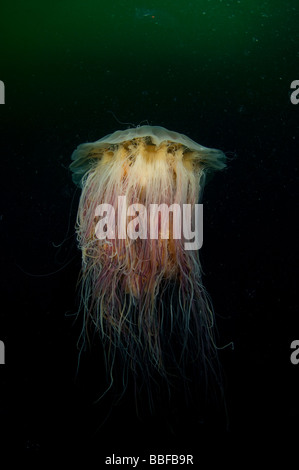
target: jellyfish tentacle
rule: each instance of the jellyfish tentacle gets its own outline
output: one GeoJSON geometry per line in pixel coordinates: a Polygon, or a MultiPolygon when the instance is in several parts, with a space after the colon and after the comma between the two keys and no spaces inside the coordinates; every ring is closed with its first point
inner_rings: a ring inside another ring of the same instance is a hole
{"type": "Polygon", "coordinates": [[[121,357],[125,377],[129,369],[133,375],[143,374],[147,381],[156,374],[171,381],[175,369],[185,378],[185,363],[199,361],[205,369],[216,353],[214,334],[214,313],[209,297],[202,284],[202,272],[198,250],[185,250],[184,236],[180,238],[184,205],[189,205],[193,225],[196,204],[200,202],[207,172],[225,168],[225,156],[221,151],[204,147],[185,136],[157,126],[141,126],[137,128],[115,132],[93,143],[81,144],[73,154],[71,167],[74,182],[82,188],[78,211],[76,227],[78,243],[82,253],[82,308],[84,312],[84,335],[88,340],[91,328],[95,329],[101,337],[106,353],[106,362],[110,380],[109,389],[112,385],[116,354],[121,357]],[[100,205],[104,213],[97,212],[100,205]]]}

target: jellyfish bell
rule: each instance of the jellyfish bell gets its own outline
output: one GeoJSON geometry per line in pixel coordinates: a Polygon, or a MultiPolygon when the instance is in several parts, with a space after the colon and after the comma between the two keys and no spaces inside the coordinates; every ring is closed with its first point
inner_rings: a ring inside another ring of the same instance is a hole
{"type": "Polygon", "coordinates": [[[73,174],[72,178],[75,184],[82,187],[82,178],[94,163],[95,159],[99,158],[98,155],[102,155],[104,151],[110,148],[115,150],[113,146],[126,148],[131,143],[140,150],[155,151],[160,150],[161,147],[169,153],[173,153],[175,146],[184,150],[185,154],[199,152],[197,160],[200,160],[202,169],[208,170],[220,170],[226,167],[226,157],[222,151],[205,147],[197,143],[183,134],[168,130],[160,126],[153,126],[145,125],[125,130],[120,130],[107,135],[100,139],[92,143],[86,143],[82,144],[73,152],[72,157],[73,163],[69,166],[73,174]]]}
{"type": "Polygon", "coordinates": [[[195,142],[185,135],[170,131],[162,127],[145,125],[110,134],[95,142],[81,144],[73,153],[70,167],[74,182],[82,189],[78,211],[76,229],[79,246],[82,252],[81,301],[84,318],[83,337],[87,338],[91,328],[99,334],[103,342],[109,376],[112,383],[115,372],[115,364],[120,361],[124,377],[129,371],[134,378],[142,376],[148,383],[152,377],[162,377],[169,383],[174,377],[186,378],[186,364],[195,363],[204,369],[216,354],[213,329],[214,315],[210,301],[202,283],[202,273],[198,250],[186,249],[184,231],[177,230],[175,219],[182,225],[185,217],[176,218],[176,214],[189,206],[193,228],[196,217],[196,208],[201,199],[207,173],[225,168],[225,154],[219,150],[207,148],[195,142]],[[151,236],[150,218],[144,215],[154,206],[156,237],[151,236]],[[98,236],[100,225],[102,235],[98,236]]]}

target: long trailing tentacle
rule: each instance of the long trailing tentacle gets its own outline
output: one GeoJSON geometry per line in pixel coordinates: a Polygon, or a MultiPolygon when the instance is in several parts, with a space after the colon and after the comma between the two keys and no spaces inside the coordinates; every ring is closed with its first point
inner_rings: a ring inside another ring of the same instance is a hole
{"type": "MultiPolygon", "coordinates": [[[[157,146],[152,143],[149,136],[107,146],[90,152],[88,156],[92,163],[84,167],[86,171],[83,180],[77,220],[77,235],[82,254],[82,306],[84,313],[83,337],[88,338],[90,329],[95,329],[101,337],[105,347],[107,367],[112,384],[116,353],[120,354],[125,370],[129,370],[136,376],[141,374],[148,380],[157,373],[170,382],[173,375],[179,374],[184,377],[186,366],[191,362],[200,361],[204,368],[211,362],[215,352],[213,333],[214,313],[202,283],[202,274],[198,251],[189,251],[184,249],[184,240],[174,238],[173,227],[169,224],[168,234],[163,233],[163,225],[159,224],[158,239],[150,239],[150,218],[147,219],[147,238],[131,239],[127,233],[124,239],[117,236],[120,225],[119,197],[125,197],[126,209],[131,205],[142,204],[147,208],[152,204],[179,205],[182,209],[185,204],[190,204],[193,211],[202,194],[208,162],[207,152],[202,156],[200,151],[191,151],[183,145],[167,141],[157,146]],[[114,224],[108,227],[106,239],[99,239],[95,233],[99,217],[95,216],[99,204],[110,204],[115,210],[114,224]],[[109,233],[110,229],[117,233],[109,233]]],[[[211,160],[215,165],[215,151],[211,151],[211,160]]],[[[128,216],[126,231],[131,220],[128,216]]]]}

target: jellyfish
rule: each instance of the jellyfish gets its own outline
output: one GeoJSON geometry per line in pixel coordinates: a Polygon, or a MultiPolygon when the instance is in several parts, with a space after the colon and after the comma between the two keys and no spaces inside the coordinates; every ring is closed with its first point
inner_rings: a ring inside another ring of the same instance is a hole
{"type": "Polygon", "coordinates": [[[157,126],[146,125],[114,132],[94,142],[80,144],[73,154],[70,167],[74,183],[81,188],[76,227],[78,244],[82,254],[82,270],[80,278],[81,308],[83,315],[82,337],[84,344],[96,335],[102,342],[110,387],[116,374],[121,371],[124,388],[130,376],[134,378],[141,377],[148,383],[152,380],[165,379],[168,384],[177,379],[186,380],[190,364],[197,364],[203,371],[211,365],[216,354],[214,334],[214,314],[211,302],[202,282],[203,275],[199,257],[199,247],[185,243],[191,240],[186,234],[195,234],[197,209],[201,200],[207,174],[226,167],[224,152],[205,147],[182,134],[157,126]],[[189,232],[184,230],[183,223],[190,222],[189,232]]]}

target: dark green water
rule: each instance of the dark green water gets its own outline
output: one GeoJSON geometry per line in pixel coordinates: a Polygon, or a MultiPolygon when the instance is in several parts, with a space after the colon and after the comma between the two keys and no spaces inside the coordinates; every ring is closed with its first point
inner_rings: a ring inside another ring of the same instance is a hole
{"type": "Polygon", "coordinates": [[[86,129],[98,138],[105,132],[120,126],[107,112],[112,110],[120,120],[137,124],[143,120],[190,132],[197,138],[212,141],[215,130],[230,116],[238,116],[243,121],[245,113],[257,119],[261,113],[281,112],[281,106],[288,106],[288,88],[296,72],[298,35],[296,1],[195,1],[191,2],[173,1],[152,2],[120,1],[75,1],[44,2],[1,2],[1,78],[6,84],[6,113],[3,117],[11,118],[16,125],[31,126],[40,118],[45,122],[68,126],[72,131],[86,129]]]}
{"type": "Polygon", "coordinates": [[[194,453],[198,469],[202,462],[232,463],[236,459],[236,448],[244,449],[243,455],[267,461],[279,452],[289,454],[282,446],[284,436],[298,437],[298,369],[289,363],[290,342],[298,338],[297,261],[297,233],[294,228],[298,212],[298,106],[290,103],[290,83],[299,78],[298,64],[299,56],[298,2],[292,1],[96,1],[4,1],[0,5],[0,78],[5,84],[5,105],[0,105],[0,126],[3,194],[1,213],[3,260],[0,338],[5,343],[7,364],[0,369],[0,424],[3,436],[0,446],[11,446],[15,455],[91,452],[97,455],[98,468],[104,468],[103,457],[116,452],[125,455],[146,455],[151,448],[160,453],[194,453]],[[99,363],[100,351],[86,352],[76,377],[79,322],[73,326],[73,315],[77,308],[76,283],[80,269],[80,256],[73,236],[78,198],[68,168],[71,154],[79,143],[96,140],[115,130],[128,128],[126,123],[158,125],[183,133],[205,146],[220,148],[229,156],[228,170],[214,176],[204,194],[204,242],[201,255],[205,274],[204,282],[212,298],[216,312],[220,345],[234,341],[235,350],[222,350],[219,355],[225,371],[229,428],[220,410],[202,409],[199,415],[178,396],[166,409],[161,406],[154,415],[137,418],[134,402],[129,395],[108,413],[110,402],[93,405],[103,387],[103,366],[99,363]],[[269,436],[271,446],[267,447],[264,436],[269,436]]]}

